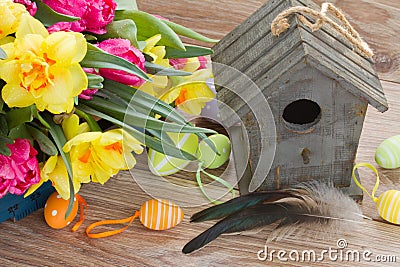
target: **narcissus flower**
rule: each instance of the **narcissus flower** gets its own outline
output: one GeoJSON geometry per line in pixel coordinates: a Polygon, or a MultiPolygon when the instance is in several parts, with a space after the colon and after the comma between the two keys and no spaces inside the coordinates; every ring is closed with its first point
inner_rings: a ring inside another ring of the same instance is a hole
{"type": "Polygon", "coordinates": [[[192,74],[193,75],[183,77],[183,81],[169,90],[159,98],[167,103],[173,103],[174,101],[175,106],[189,114],[198,115],[200,114],[202,109],[206,104],[208,102],[215,98],[215,94],[213,92],[209,87],[206,82],[208,78],[212,77],[211,69],[202,69],[204,70],[199,70],[192,74]]]}
{"type": "Polygon", "coordinates": [[[121,129],[115,129],[103,133],[101,132],[90,132],[79,134],[67,142],[63,148],[64,152],[69,152],[71,159],[74,176],[79,177],[84,180],[91,179],[91,181],[103,184],[111,177],[116,174],[121,170],[127,170],[133,168],[136,163],[135,157],[131,154],[133,150],[136,154],[142,153],[143,148],[137,140],[121,129]]]}
{"type": "Polygon", "coordinates": [[[24,107],[36,104],[38,110],[42,111],[46,109],[55,114],[72,111],[74,104],[74,97],[79,95],[83,90],[87,88],[88,82],[87,77],[79,63],[84,57],[86,53],[87,47],[86,41],[81,33],[69,32],[57,32],[50,35],[42,24],[28,14],[21,16],[21,21],[16,33],[15,41],[4,44],[0,47],[7,53],[7,59],[0,61],[0,78],[4,80],[7,84],[3,87],[2,94],[3,99],[9,107],[24,107]]]}
{"type": "Polygon", "coordinates": [[[72,115],[62,120],[62,128],[67,141],[82,133],[89,132],[90,128],[87,122],[81,123],[79,123],[79,118],[76,114],[72,114],[72,115]]]}
{"type": "MultiPolygon", "coordinates": [[[[52,156],[45,162],[47,163],[41,165],[41,178],[39,183],[31,186],[24,196],[27,197],[40,187],[44,182],[51,181],[56,190],[63,199],[69,199],[70,195],[70,191],[69,180],[67,169],[61,156],[52,156]]],[[[86,180],[74,175],[73,181],[74,191],[76,194],[80,189],[82,183],[87,183],[91,181],[86,179],[86,180]]]]}
{"type": "Polygon", "coordinates": [[[28,13],[24,5],[17,3],[15,3],[11,0],[0,0],[0,39],[10,34],[15,33],[17,29],[20,22],[21,16],[24,14],[28,14],[28,13]]]}
{"type": "MultiPolygon", "coordinates": [[[[165,46],[155,46],[161,40],[161,36],[162,35],[158,34],[154,36],[147,39],[145,48],[143,50],[144,53],[152,57],[153,61],[151,62],[167,68],[170,68],[169,60],[164,58],[166,54],[165,46]]],[[[152,82],[147,82],[140,87],[139,89],[153,96],[158,97],[162,95],[168,88],[168,76],[150,75],[152,82]]]]}

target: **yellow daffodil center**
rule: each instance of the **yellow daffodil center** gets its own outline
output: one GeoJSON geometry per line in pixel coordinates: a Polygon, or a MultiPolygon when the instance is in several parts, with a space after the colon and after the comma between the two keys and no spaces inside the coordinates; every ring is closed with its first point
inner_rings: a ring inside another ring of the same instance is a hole
{"type": "Polygon", "coordinates": [[[55,64],[55,61],[48,58],[46,54],[39,56],[30,51],[28,51],[19,59],[20,63],[20,70],[21,87],[25,88],[29,91],[42,89],[47,87],[49,84],[53,85],[52,79],[54,79],[53,75],[49,73],[49,67],[55,64]]]}
{"type": "Polygon", "coordinates": [[[116,142],[110,145],[105,146],[104,148],[107,150],[111,150],[117,152],[118,152],[121,156],[123,152],[123,148],[120,142],[116,142]]]}
{"type": "Polygon", "coordinates": [[[175,106],[178,106],[186,101],[189,97],[188,93],[188,89],[184,87],[183,87],[180,92],[179,96],[178,97],[175,101],[175,106]]]}
{"type": "Polygon", "coordinates": [[[84,162],[82,163],[87,163],[89,160],[91,154],[91,150],[89,148],[80,158],[79,156],[79,161],[84,162]]]}

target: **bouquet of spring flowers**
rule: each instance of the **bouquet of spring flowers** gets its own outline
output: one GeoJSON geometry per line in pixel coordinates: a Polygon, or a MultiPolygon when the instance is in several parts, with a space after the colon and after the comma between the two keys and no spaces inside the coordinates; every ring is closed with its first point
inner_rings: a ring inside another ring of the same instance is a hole
{"type": "Polygon", "coordinates": [[[206,42],[215,41],[161,17],[138,11],[135,0],[0,0],[0,191],[0,198],[8,194],[29,195],[49,179],[62,198],[71,200],[83,183],[96,182],[103,184],[121,170],[132,169],[135,164],[134,154],[140,154],[146,146],[154,150],[174,157],[193,160],[194,156],[178,148],[165,132],[195,133],[201,138],[214,131],[192,126],[181,114],[178,109],[191,114],[199,114],[206,102],[214,99],[214,94],[206,84],[206,80],[212,76],[211,69],[206,66],[207,60],[204,56],[211,53],[211,49],[195,46],[184,46],[178,35],[206,42]],[[107,127],[101,127],[99,120],[108,122],[107,127]]]}

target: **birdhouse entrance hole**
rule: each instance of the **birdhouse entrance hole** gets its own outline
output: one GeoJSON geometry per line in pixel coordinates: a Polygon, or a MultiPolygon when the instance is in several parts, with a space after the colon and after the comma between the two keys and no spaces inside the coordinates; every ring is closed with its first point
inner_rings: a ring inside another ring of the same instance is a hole
{"type": "Polygon", "coordinates": [[[298,132],[305,132],[309,130],[318,123],[321,117],[321,109],[319,105],[315,102],[307,99],[301,99],[290,103],[284,109],[282,117],[284,121],[286,126],[291,130],[298,132]]]}

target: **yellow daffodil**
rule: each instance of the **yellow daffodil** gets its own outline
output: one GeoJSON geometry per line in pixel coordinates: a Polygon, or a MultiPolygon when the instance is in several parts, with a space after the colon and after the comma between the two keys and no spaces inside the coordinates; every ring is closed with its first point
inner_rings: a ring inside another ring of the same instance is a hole
{"type": "Polygon", "coordinates": [[[206,83],[206,80],[211,77],[212,77],[212,73],[211,69],[203,69],[195,72],[192,75],[183,77],[183,81],[166,92],[166,93],[159,98],[167,103],[175,103],[175,106],[189,114],[200,115],[202,108],[209,102],[216,96],[206,83]]]}
{"type": "Polygon", "coordinates": [[[7,53],[7,59],[0,61],[0,76],[6,83],[2,91],[2,97],[9,107],[24,107],[36,104],[38,110],[42,111],[46,109],[55,114],[72,111],[74,104],[74,97],[79,95],[83,90],[87,88],[88,82],[87,77],[79,63],[86,56],[87,45],[82,33],[68,32],[57,32],[49,34],[44,26],[39,21],[27,14],[21,15],[21,20],[16,33],[16,37],[14,43],[6,43],[0,47],[7,53]]]}
{"type": "Polygon", "coordinates": [[[62,128],[65,136],[67,140],[69,140],[78,135],[82,133],[88,132],[91,130],[90,129],[89,125],[85,122],[80,124],[79,122],[79,118],[76,114],[72,114],[72,115],[62,120],[62,128]]]}
{"type": "MultiPolygon", "coordinates": [[[[41,179],[39,183],[32,186],[29,189],[25,194],[25,198],[31,194],[41,186],[44,182],[51,181],[56,190],[63,199],[69,199],[70,193],[69,179],[66,167],[63,160],[61,156],[52,156],[47,160],[45,164],[41,166],[41,179]]],[[[74,175],[73,183],[75,194],[79,191],[82,183],[86,183],[90,182],[90,179],[80,179],[78,176],[74,175]]]]}
{"type": "Polygon", "coordinates": [[[130,169],[137,163],[131,151],[133,151],[138,154],[142,153],[143,148],[137,140],[121,129],[115,129],[103,133],[101,132],[92,132],[82,133],[74,137],[64,145],[63,150],[70,153],[71,161],[74,175],[84,180],[90,179],[94,182],[98,182],[103,184],[112,176],[118,173],[119,170],[126,170],[130,169]]]}
{"type": "Polygon", "coordinates": [[[10,34],[15,33],[17,29],[21,19],[22,14],[29,14],[26,9],[24,5],[17,3],[15,3],[11,0],[0,0],[0,39],[10,34]]]}
{"type": "MultiPolygon", "coordinates": [[[[142,52],[152,57],[153,61],[151,62],[167,68],[170,68],[169,60],[164,58],[166,54],[165,46],[155,46],[161,40],[161,36],[162,35],[158,34],[152,37],[151,37],[145,41],[146,45],[142,52]]],[[[141,86],[139,89],[153,96],[158,97],[163,94],[168,86],[168,77],[166,76],[150,75],[152,82],[147,82],[141,86]]]]}

